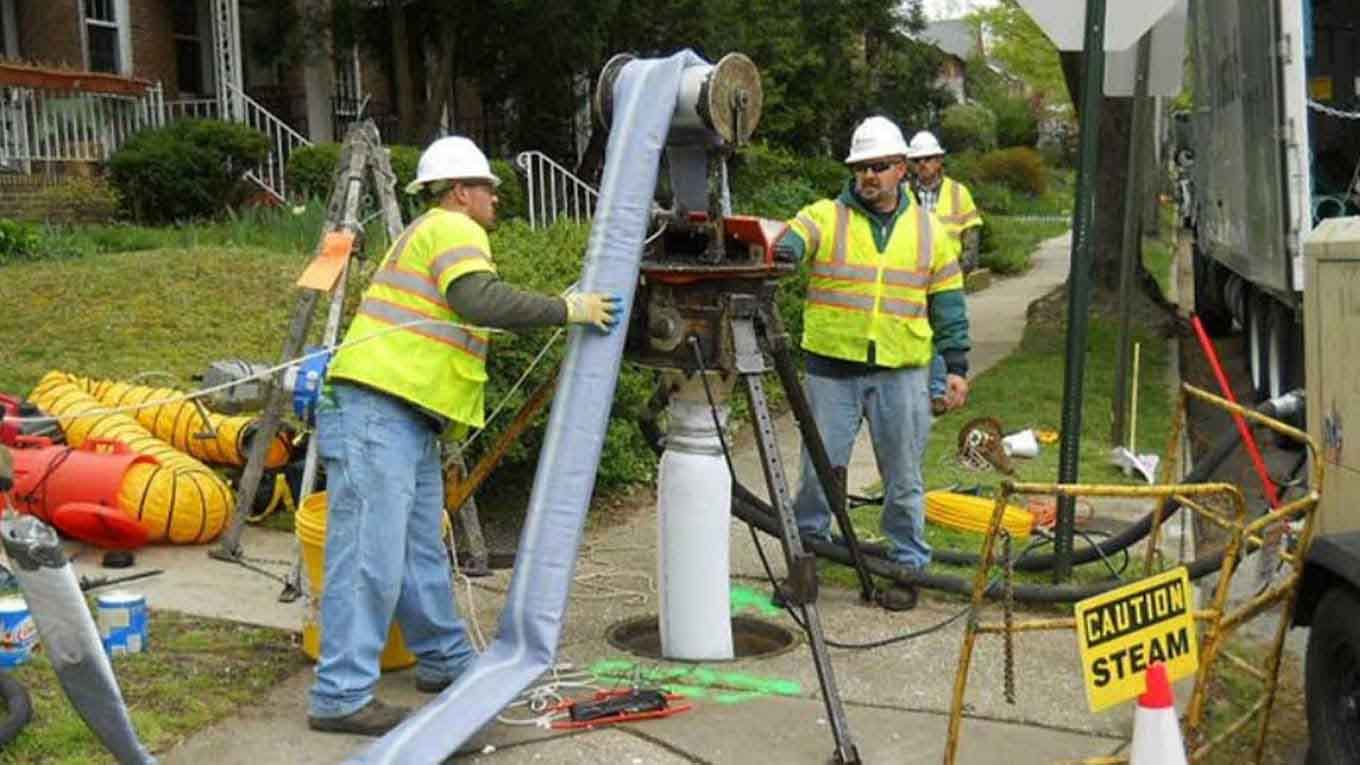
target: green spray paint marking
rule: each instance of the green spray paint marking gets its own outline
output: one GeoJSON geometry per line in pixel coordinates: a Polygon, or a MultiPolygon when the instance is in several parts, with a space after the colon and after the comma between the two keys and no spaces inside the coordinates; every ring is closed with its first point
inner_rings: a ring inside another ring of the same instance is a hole
{"type": "Polygon", "coordinates": [[[715,671],[702,666],[669,667],[665,666],[643,667],[631,661],[618,659],[606,659],[593,664],[589,670],[600,680],[609,679],[631,683],[636,676],[638,682],[664,687],[668,691],[693,699],[708,699],[720,704],[735,704],[769,696],[802,696],[801,685],[795,681],[734,672],[715,671]]]}
{"type": "Polygon", "coordinates": [[[781,614],[782,610],[771,603],[770,594],[757,591],[743,586],[733,585],[730,590],[731,614],[736,615],[748,610],[755,611],[759,616],[773,617],[781,614]]]}

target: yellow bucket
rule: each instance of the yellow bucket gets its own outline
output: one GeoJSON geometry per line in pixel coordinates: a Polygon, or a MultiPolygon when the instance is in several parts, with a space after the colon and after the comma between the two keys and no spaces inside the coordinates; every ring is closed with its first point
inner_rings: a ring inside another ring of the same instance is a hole
{"type": "MultiPolygon", "coordinates": [[[[310,601],[304,617],[302,637],[302,650],[310,659],[317,660],[320,649],[320,602],[324,587],[324,555],[326,532],[326,492],[309,495],[302,503],[295,515],[295,532],[300,544],[310,592],[310,601]]],[[[391,626],[387,642],[379,659],[382,670],[402,669],[416,664],[416,658],[407,648],[395,619],[391,626]]]]}

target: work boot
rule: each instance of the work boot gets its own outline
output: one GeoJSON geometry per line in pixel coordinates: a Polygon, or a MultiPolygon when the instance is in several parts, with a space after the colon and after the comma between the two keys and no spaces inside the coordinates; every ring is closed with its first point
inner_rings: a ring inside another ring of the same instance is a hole
{"type": "Polygon", "coordinates": [[[897,583],[887,590],[881,589],[877,591],[876,596],[879,605],[888,611],[895,612],[907,611],[916,607],[918,599],[918,591],[915,586],[897,583]]]}
{"type": "Polygon", "coordinates": [[[310,729],[323,732],[345,733],[369,736],[382,736],[400,723],[410,713],[410,708],[385,704],[375,697],[363,707],[347,715],[336,717],[322,717],[308,716],[308,725],[310,729]]]}
{"type": "Polygon", "coordinates": [[[422,677],[418,675],[415,681],[415,686],[418,691],[429,694],[438,694],[452,684],[453,678],[449,677],[433,678],[422,677]]]}
{"type": "Polygon", "coordinates": [[[933,416],[938,417],[944,415],[948,410],[948,404],[944,398],[932,398],[931,403],[931,411],[933,416]]]}

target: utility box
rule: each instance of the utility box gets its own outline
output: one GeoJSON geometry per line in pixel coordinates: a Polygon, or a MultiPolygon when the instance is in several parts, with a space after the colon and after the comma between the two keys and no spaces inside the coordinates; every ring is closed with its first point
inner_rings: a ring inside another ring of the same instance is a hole
{"type": "Polygon", "coordinates": [[[1318,533],[1329,534],[1360,529],[1360,216],[1326,219],[1309,235],[1305,244],[1306,274],[1304,308],[1306,375],[1306,405],[1309,433],[1318,443],[1325,466],[1321,503],[1318,509],[1318,533]]]}

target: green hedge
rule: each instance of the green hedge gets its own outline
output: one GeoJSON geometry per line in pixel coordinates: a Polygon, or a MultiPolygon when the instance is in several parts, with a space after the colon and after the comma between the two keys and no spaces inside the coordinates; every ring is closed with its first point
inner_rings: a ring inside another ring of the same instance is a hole
{"type": "Polygon", "coordinates": [[[762,144],[756,144],[741,151],[729,165],[729,181],[734,211],[781,220],[791,218],[802,207],[818,199],[837,195],[850,175],[843,163],[829,157],[796,155],[787,150],[762,144]]]}
{"type": "Polygon", "coordinates": [[[234,198],[244,170],[261,162],[268,155],[268,142],[262,134],[246,126],[213,120],[180,120],[161,128],[145,130],[136,134],[111,157],[108,164],[109,181],[117,191],[126,210],[137,222],[166,223],[215,217],[225,211],[234,198]]]}
{"type": "MultiPolygon", "coordinates": [[[[341,145],[337,143],[323,143],[299,149],[291,153],[286,169],[286,178],[291,191],[300,197],[326,199],[330,196],[339,159],[341,145]]],[[[415,178],[422,148],[403,145],[390,145],[389,150],[390,162],[397,180],[395,188],[407,221],[421,213],[419,200],[404,193],[405,186],[415,178]]],[[[498,216],[501,220],[525,217],[527,211],[524,191],[512,164],[506,160],[492,159],[492,171],[503,181],[497,192],[499,197],[498,216]]]]}
{"type": "Polygon", "coordinates": [[[978,104],[954,104],[943,111],[937,131],[938,136],[947,151],[955,153],[967,150],[990,151],[997,147],[997,119],[990,109],[978,104]]]}

